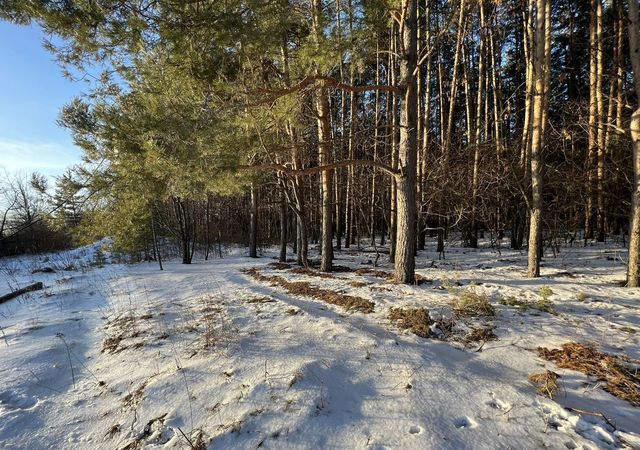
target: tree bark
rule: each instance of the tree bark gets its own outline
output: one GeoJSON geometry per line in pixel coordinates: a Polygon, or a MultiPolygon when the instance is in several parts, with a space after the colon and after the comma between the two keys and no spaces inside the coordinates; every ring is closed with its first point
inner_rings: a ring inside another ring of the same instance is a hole
{"type": "MultiPolygon", "coordinates": [[[[630,130],[632,142],[633,164],[633,179],[630,221],[630,231],[629,252],[627,276],[627,287],[640,287],[640,104],[632,115],[630,130]]],[[[630,0],[628,9],[629,21],[628,33],[630,57],[634,73],[634,80],[636,95],[640,103],[640,30],[639,5],[638,0],[630,0]]]]}
{"type": "MultiPolygon", "coordinates": [[[[333,192],[332,187],[332,171],[326,170],[321,173],[322,202],[321,209],[322,210],[321,262],[320,271],[327,272],[332,271],[333,251],[332,239],[333,231],[332,216],[333,212],[332,201],[333,192]]],[[[318,159],[320,165],[330,164],[331,144],[331,132],[329,99],[327,86],[323,85],[316,93],[315,104],[317,118],[318,140],[318,159]]],[[[313,0],[314,32],[315,42],[318,46],[322,45],[323,27],[322,4],[321,0],[313,0]]]]}
{"type": "Polygon", "coordinates": [[[399,73],[399,86],[401,93],[400,112],[400,140],[398,154],[398,160],[400,173],[397,177],[397,223],[395,269],[395,281],[399,283],[415,283],[415,230],[416,204],[415,200],[416,188],[417,142],[416,138],[417,124],[417,98],[415,74],[417,65],[417,0],[407,0],[403,22],[403,49],[399,73]]]}
{"type": "Polygon", "coordinates": [[[550,8],[549,0],[531,0],[536,2],[536,28],[535,32],[534,75],[533,109],[532,114],[531,174],[531,181],[532,189],[528,249],[528,276],[532,278],[540,276],[540,267],[542,232],[542,152],[544,145],[544,107],[547,88],[545,81],[549,79],[545,74],[549,69],[546,64],[548,60],[547,53],[551,48],[547,43],[546,20],[547,16],[546,9],[550,8]]]}

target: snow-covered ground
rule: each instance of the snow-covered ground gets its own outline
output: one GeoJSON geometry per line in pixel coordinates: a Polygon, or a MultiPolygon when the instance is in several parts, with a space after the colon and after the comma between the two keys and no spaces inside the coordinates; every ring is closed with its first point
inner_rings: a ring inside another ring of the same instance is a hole
{"type": "MultiPolygon", "coordinates": [[[[612,246],[563,248],[557,258],[546,257],[540,279],[524,279],[526,256],[523,252],[450,248],[445,261],[438,261],[433,252],[420,252],[417,271],[428,281],[416,286],[395,285],[375,275],[339,272],[331,279],[274,268],[270,250],[257,261],[238,254],[187,266],[169,261],[161,273],[154,263],[100,265],[93,246],[64,254],[0,260],[0,294],[35,281],[44,281],[46,288],[0,305],[0,448],[40,449],[297,448],[427,449],[640,448],[640,409],[607,393],[601,383],[580,373],[559,368],[537,356],[536,347],[558,347],[567,342],[594,343],[602,351],[640,359],[640,291],[622,288],[625,253],[612,246]],[[498,314],[492,317],[457,317],[451,337],[422,338],[401,329],[387,319],[390,307],[428,307],[432,319],[452,319],[452,299],[469,286],[488,295],[498,314]],[[368,299],[375,303],[374,313],[351,312],[310,297],[295,296],[241,271],[256,266],[260,273],[368,299]],[[538,394],[527,376],[547,369],[560,374],[560,391],[553,400],[538,394]],[[551,287],[550,299],[556,314],[500,304],[506,298],[537,303],[543,286],[551,287]],[[466,344],[459,338],[474,327],[493,327],[498,340],[466,344]],[[30,273],[35,269],[53,266],[55,273],[30,273]]],[[[375,254],[352,250],[337,252],[336,264],[356,269],[370,266],[375,254]]],[[[377,270],[392,270],[384,256],[377,270]]]]}

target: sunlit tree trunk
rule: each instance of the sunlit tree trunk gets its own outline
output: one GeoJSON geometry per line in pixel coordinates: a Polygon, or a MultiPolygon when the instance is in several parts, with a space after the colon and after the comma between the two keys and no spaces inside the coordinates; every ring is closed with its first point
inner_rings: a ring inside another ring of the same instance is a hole
{"type": "MultiPolygon", "coordinates": [[[[322,191],[321,210],[321,271],[328,272],[332,271],[333,251],[332,239],[333,231],[332,213],[333,215],[332,199],[333,195],[332,182],[333,170],[324,170],[321,174],[321,187],[322,191]]],[[[316,93],[315,100],[315,107],[317,118],[318,140],[318,161],[321,166],[330,164],[331,157],[331,131],[329,97],[327,86],[323,85],[316,93]]],[[[321,0],[313,0],[313,32],[316,45],[320,47],[323,43],[323,28],[324,24],[321,0]]]]}
{"type": "Polygon", "coordinates": [[[400,140],[398,152],[398,167],[401,173],[397,177],[397,225],[395,271],[395,281],[399,283],[413,283],[415,279],[415,247],[416,189],[417,143],[416,137],[417,127],[417,102],[416,79],[417,55],[417,0],[407,0],[403,19],[402,53],[400,62],[399,79],[398,85],[401,93],[400,112],[400,140]]]}
{"type": "Polygon", "coordinates": [[[634,73],[634,85],[639,104],[633,113],[630,125],[630,129],[632,144],[633,178],[630,221],[630,231],[629,252],[627,276],[627,287],[640,287],[640,24],[638,0],[629,0],[628,14],[629,18],[629,25],[628,29],[630,56],[634,73]]]}
{"type": "Polygon", "coordinates": [[[548,53],[550,49],[550,35],[547,31],[546,23],[547,15],[547,8],[550,8],[549,0],[534,0],[536,5],[536,21],[534,47],[534,62],[533,66],[534,76],[533,106],[532,113],[531,176],[531,190],[532,188],[530,219],[528,247],[528,275],[531,278],[540,276],[541,242],[542,238],[542,151],[544,147],[544,122],[545,114],[543,110],[545,103],[545,98],[548,88],[547,84],[549,79],[545,73],[550,69],[547,65],[549,60],[548,53]]]}

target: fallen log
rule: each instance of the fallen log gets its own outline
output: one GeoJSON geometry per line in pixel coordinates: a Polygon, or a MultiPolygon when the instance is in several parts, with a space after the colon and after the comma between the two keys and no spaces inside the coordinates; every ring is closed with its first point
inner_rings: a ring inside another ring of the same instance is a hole
{"type": "Polygon", "coordinates": [[[27,286],[0,297],[0,304],[1,304],[14,298],[29,292],[40,290],[44,288],[43,283],[41,282],[37,282],[27,286]]]}

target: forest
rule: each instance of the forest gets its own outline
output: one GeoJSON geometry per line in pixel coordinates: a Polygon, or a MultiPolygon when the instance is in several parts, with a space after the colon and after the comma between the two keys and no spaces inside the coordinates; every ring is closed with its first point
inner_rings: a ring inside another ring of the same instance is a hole
{"type": "Polygon", "coordinates": [[[281,243],[284,261],[286,246],[292,246],[299,264],[309,266],[308,245],[319,244],[321,271],[331,272],[334,251],[367,241],[380,243],[394,263],[396,282],[413,283],[415,254],[432,244],[444,258],[447,235],[458,231],[465,246],[478,247],[478,236],[490,236],[492,245],[529,249],[528,277],[538,277],[541,255],[566,242],[578,245],[620,236],[629,247],[627,285],[638,286],[640,250],[638,124],[638,16],[636,2],[487,0],[431,1],[338,0],[332,1],[127,1],[73,2],[4,0],[1,17],[19,23],[37,22],[52,36],[47,45],[70,76],[91,73],[92,89],[63,107],[59,122],[72,131],[76,144],[83,149],[85,162],[59,179],[59,194],[49,202],[65,223],[87,239],[110,234],[124,249],[152,254],[154,234],[179,240],[184,263],[190,263],[196,246],[210,247],[219,239],[247,242],[253,256],[260,244],[281,243]]]}
{"type": "Polygon", "coordinates": [[[8,376],[0,395],[0,440],[20,448],[214,449],[243,448],[489,449],[501,448],[638,449],[640,441],[640,3],[633,0],[0,0],[0,20],[45,31],[45,45],[65,77],[84,84],[83,93],[60,106],[58,125],[68,130],[83,160],[52,179],[39,173],[5,173],[0,179],[0,307],[0,370],[8,376]]]}

